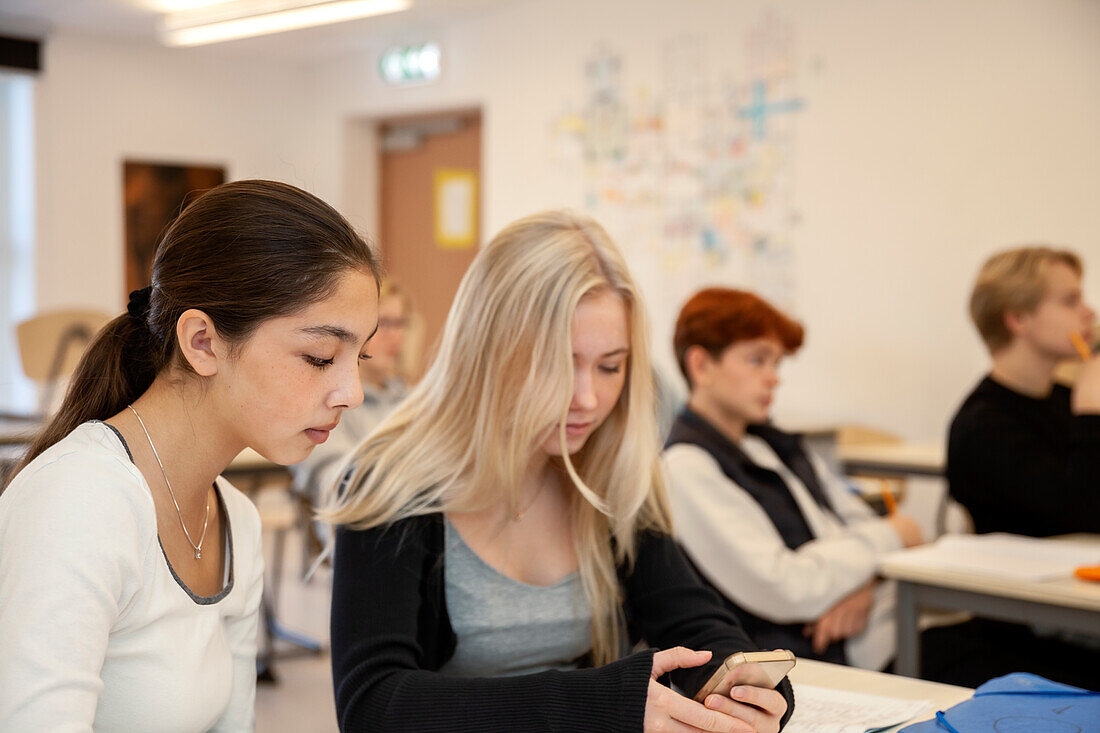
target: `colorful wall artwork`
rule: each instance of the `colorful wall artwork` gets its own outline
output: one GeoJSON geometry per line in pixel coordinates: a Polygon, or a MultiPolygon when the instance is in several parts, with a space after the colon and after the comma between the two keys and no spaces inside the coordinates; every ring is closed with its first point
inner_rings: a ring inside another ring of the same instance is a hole
{"type": "Polygon", "coordinates": [[[583,180],[585,206],[625,248],[636,276],[651,293],[655,288],[675,300],[706,284],[721,283],[754,289],[787,308],[794,301],[793,236],[797,220],[793,199],[793,160],[796,122],[805,105],[796,88],[793,27],[770,12],[742,39],[742,62],[736,60],[738,44],[725,41],[718,50],[702,37],[670,39],[663,48],[663,69],[647,83],[627,84],[629,60],[606,43],[597,48],[583,67],[581,99],[564,102],[563,112],[550,123],[551,149],[555,163],[583,180]],[[722,52],[721,64],[712,62],[722,52]]]}

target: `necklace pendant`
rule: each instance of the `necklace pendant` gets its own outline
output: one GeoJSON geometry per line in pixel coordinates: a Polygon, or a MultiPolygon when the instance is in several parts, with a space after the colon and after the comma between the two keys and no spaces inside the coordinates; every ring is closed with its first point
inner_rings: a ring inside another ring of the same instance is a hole
{"type": "Polygon", "coordinates": [[[194,558],[197,559],[201,559],[201,551],[200,549],[196,549],[194,553],[194,558]]]}

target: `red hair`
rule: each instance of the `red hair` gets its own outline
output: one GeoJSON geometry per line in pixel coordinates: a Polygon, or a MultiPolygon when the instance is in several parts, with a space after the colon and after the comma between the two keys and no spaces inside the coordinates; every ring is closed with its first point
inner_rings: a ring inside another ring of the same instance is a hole
{"type": "Polygon", "coordinates": [[[678,364],[690,386],[691,380],[687,372],[685,359],[687,350],[692,346],[699,346],[706,350],[714,359],[718,359],[723,351],[736,342],[763,337],[775,337],[788,354],[794,353],[803,344],[804,330],[802,325],[787,316],[758,296],[750,292],[726,288],[708,288],[698,292],[685,303],[676,321],[673,341],[678,364]]]}

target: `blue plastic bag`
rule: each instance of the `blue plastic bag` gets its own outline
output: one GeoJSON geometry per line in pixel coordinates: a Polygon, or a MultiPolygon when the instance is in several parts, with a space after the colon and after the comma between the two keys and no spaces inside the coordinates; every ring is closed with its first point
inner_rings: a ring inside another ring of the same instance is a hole
{"type": "Polygon", "coordinates": [[[1100,733],[1100,694],[1056,682],[1029,673],[1015,673],[990,680],[976,689],[973,698],[938,713],[934,719],[905,727],[900,733],[1100,733]]]}

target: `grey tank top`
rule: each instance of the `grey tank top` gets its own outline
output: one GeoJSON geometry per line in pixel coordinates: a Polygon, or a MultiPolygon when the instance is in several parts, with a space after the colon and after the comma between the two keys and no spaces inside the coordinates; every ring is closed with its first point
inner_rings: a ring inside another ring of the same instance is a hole
{"type": "Polygon", "coordinates": [[[457,530],[445,518],[445,548],[444,567],[446,604],[451,623],[458,640],[454,655],[439,671],[444,674],[459,677],[498,677],[577,668],[577,659],[591,650],[591,612],[585,600],[578,573],[573,573],[552,586],[528,585],[505,576],[490,566],[468,547],[457,530]]]}

